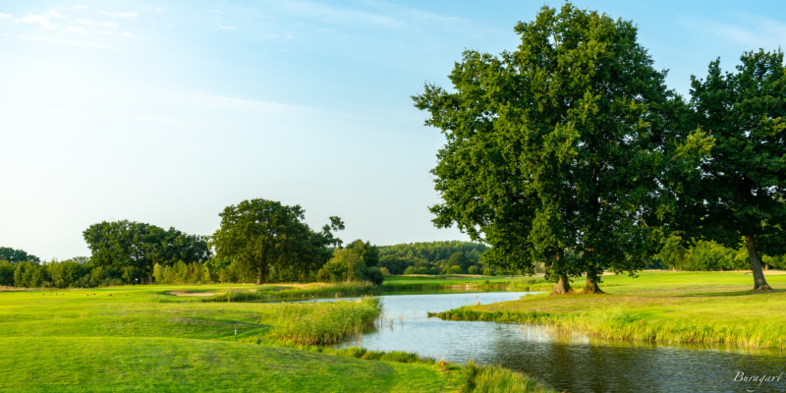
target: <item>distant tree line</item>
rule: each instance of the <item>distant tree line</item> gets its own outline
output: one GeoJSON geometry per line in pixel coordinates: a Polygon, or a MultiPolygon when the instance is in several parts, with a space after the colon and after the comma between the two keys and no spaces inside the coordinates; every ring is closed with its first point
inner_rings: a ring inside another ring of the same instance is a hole
{"type": "Polygon", "coordinates": [[[90,257],[79,257],[64,261],[53,261],[42,264],[39,258],[23,251],[5,247],[0,248],[0,285],[23,287],[89,287],[130,284],[182,284],[224,282],[266,282],[353,281],[364,280],[380,284],[384,278],[378,266],[379,256],[377,248],[369,243],[357,240],[342,248],[341,240],[333,233],[344,228],[343,222],[337,217],[330,217],[330,222],[319,231],[313,231],[304,222],[304,210],[299,206],[286,206],[278,202],[255,198],[227,207],[220,215],[222,219],[221,228],[210,237],[186,234],[174,228],[165,229],[149,224],[125,220],[93,224],[82,233],[91,253],[90,257]]]}
{"type": "MultiPolygon", "coordinates": [[[[749,253],[742,239],[737,247],[728,247],[715,241],[699,240],[694,240],[693,245],[685,241],[678,235],[673,235],[664,241],[663,249],[652,259],[662,262],[664,268],[668,267],[673,270],[700,271],[746,270],[750,268],[749,253]]],[[[770,255],[762,254],[761,258],[765,265],[765,269],[774,268],[782,269],[786,268],[786,255],[770,255]]]]}
{"type": "Polygon", "coordinates": [[[485,245],[477,243],[456,241],[439,241],[435,242],[422,242],[379,247],[380,259],[380,265],[384,273],[396,275],[405,274],[480,274],[491,275],[502,272],[493,268],[484,262],[483,254],[489,249],[485,245]]]}

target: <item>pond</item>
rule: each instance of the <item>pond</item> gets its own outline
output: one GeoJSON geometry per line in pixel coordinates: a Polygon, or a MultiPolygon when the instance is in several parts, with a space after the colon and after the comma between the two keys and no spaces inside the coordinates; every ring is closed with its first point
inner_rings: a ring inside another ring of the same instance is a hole
{"type": "Polygon", "coordinates": [[[681,346],[595,340],[581,335],[561,333],[545,327],[491,322],[446,321],[427,317],[427,312],[439,312],[471,304],[484,304],[517,299],[528,294],[521,292],[499,292],[495,293],[479,293],[381,296],[383,313],[376,330],[339,346],[360,346],[371,350],[415,352],[423,356],[461,364],[469,360],[482,364],[497,364],[532,375],[555,389],[576,392],[786,392],[786,353],[778,350],[753,350],[713,347],[681,346]],[[741,380],[753,376],[772,376],[773,381],[761,383],[741,380]]]}

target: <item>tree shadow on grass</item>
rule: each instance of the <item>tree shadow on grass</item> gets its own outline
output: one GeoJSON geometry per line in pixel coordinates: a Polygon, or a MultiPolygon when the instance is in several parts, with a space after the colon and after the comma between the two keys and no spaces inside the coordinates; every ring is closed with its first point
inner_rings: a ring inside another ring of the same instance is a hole
{"type": "Polygon", "coordinates": [[[762,295],[781,293],[786,293],[786,289],[772,289],[774,290],[766,291],[742,290],[734,291],[712,292],[704,292],[683,294],[679,295],[675,295],[675,297],[737,297],[741,296],[762,295]]]}

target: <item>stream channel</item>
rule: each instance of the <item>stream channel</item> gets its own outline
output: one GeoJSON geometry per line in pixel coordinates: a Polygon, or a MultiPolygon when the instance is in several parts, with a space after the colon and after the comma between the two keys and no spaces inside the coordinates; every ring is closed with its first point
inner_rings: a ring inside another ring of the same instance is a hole
{"type": "Polygon", "coordinates": [[[470,360],[479,364],[496,364],[529,374],[559,391],[588,392],[786,392],[786,350],[752,350],[732,347],[676,345],[598,340],[574,333],[570,334],[535,325],[472,321],[444,321],[438,318],[427,318],[427,312],[439,312],[471,304],[485,304],[518,299],[529,294],[522,292],[492,292],[482,293],[395,295],[380,296],[383,313],[374,330],[337,347],[359,346],[372,350],[413,352],[423,356],[460,364],[470,360]],[[751,376],[769,376],[774,380],[762,383],[742,380],[751,376]]]}

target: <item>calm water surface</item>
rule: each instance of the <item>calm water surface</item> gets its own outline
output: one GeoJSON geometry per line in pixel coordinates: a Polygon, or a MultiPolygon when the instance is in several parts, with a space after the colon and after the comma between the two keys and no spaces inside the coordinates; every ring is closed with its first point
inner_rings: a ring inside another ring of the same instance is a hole
{"type": "Polygon", "coordinates": [[[420,295],[394,295],[382,296],[383,315],[376,330],[341,346],[360,346],[373,350],[414,352],[424,356],[459,363],[469,360],[484,364],[498,364],[533,375],[554,389],[576,392],[786,392],[786,353],[779,351],[754,351],[735,349],[611,342],[595,340],[579,335],[569,335],[538,326],[488,322],[446,321],[427,317],[427,311],[439,312],[471,304],[484,304],[517,299],[528,294],[520,292],[500,292],[496,293],[475,293],[420,295]],[[778,376],[784,373],[780,381],[758,383],[740,381],[742,372],[746,376],[778,376]]]}

